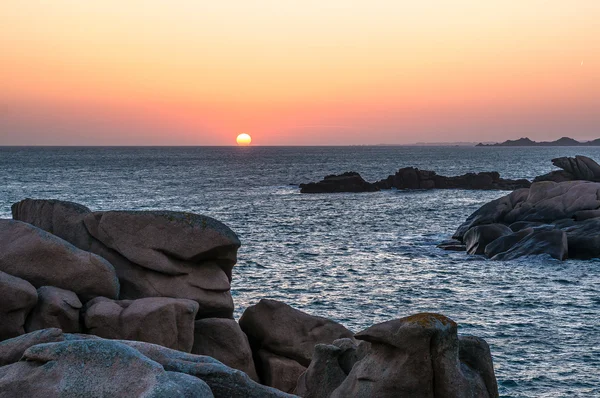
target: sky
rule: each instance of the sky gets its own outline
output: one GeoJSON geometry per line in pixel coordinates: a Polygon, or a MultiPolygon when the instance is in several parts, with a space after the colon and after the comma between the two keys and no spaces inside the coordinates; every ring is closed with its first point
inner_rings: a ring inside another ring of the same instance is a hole
{"type": "Polygon", "coordinates": [[[527,136],[535,140],[556,139],[566,135],[581,140],[600,138],[600,0],[424,0],[420,1],[348,0],[221,0],[217,1],[195,0],[0,0],[0,145],[234,145],[237,134],[250,133],[254,145],[326,145],[409,144],[419,142],[500,141],[527,136]]]}

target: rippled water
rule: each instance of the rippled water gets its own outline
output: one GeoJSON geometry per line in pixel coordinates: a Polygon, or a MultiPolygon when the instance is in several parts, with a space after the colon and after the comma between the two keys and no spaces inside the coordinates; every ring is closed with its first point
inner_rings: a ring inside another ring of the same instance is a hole
{"type": "Polygon", "coordinates": [[[124,209],[165,209],[198,212],[222,220],[238,233],[243,243],[234,273],[233,290],[237,317],[250,305],[265,297],[279,299],[308,312],[332,318],[357,332],[371,324],[422,311],[438,311],[458,321],[461,333],[484,337],[491,346],[501,395],[515,397],[600,396],[600,261],[557,261],[539,256],[510,262],[494,262],[437,249],[435,245],[453,232],[463,219],[482,204],[505,193],[497,191],[392,191],[364,194],[300,195],[296,184],[317,180],[327,174],[358,170],[368,180],[382,179],[402,166],[415,166],[447,175],[496,170],[504,177],[529,178],[552,170],[551,157],[584,154],[600,160],[600,148],[331,147],[313,148],[0,148],[0,217],[10,217],[10,204],[26,197],[57,198],[82,203],[95,210],[124,209]]]}

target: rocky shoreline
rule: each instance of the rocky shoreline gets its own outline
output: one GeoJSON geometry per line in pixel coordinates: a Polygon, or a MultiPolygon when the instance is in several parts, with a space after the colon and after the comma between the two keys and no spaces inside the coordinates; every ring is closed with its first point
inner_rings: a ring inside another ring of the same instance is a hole
{"type": "Polygon", "coordinates": [[[217,220],[196,214],[160,211],[137,212],[127,211],[94,212],[78,204],[63,201],[27,199],[13,205],[13,220],[0,220],[0,397],[26,396],[33,397],[78,396],[219,397],[337,397],[458,396],[495,397],[499,396],[490,350],[484,339],[458,335],[456,323],[443,315],[424,313],[377,324],[356,333],[329,319],[303,313],[283,303],[265,299],[247,308],[238,322],[232,317],[234,305],[230,290],[240,242],[235,233],[217,220]]]}

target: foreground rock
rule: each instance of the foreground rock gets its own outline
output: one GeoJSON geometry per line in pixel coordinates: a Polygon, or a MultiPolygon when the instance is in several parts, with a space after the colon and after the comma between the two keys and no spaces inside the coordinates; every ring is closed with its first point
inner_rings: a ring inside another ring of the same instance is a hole
{"type": "Polygon", "coordinates": [[[80,311],[82,304],[76,294],[70,291],[50,286],[44,286],[37,289],[38,299],[37,305],[27,319],[26,326],[26,331],[31,332],[37,330],[52,328],[58,328],[69,333],[78,333],[81,331],[80,320],[80,311]]]}
{"type": "Polygon", "coordinates": [[[364,353],[360,354],[348,374],[341,365],[339,359],[345,352],[335,345],[319,346],[316,351],[315,360],[321,362],[315,369],[321,369],[311,373],[314,364],[301,379],[300,388],[305,398],[312,397],[453,397],[461,396],[480,397],[498,397],[498,391],[489,349],[483,340],[475,338],[458,339],[456,323],[442,315],[425,313],[377,324],[355,335],[355,338],[369,343],[364,349],[364,353]]]}
{"type": "Polygon", "coordinates": [[[309,366],[315,345],[325,343],[329,344],[338,339],[353,336],[352,332],[341,325],[328,319],[307,314],[293,308],[281,302],[263,299],[258,304],[248,307],[240,319],[240,326],[247,335],[251,345],[258,368],[259,376],[264,383],[289,392],[295,388],[298,376],[309,366]]]}
{"type": "Polygon", "coordinates": [[[316,183],[300,184],[301,193],[329,193],[352,192],[375,192],[379,190],[375,185],[364,180],[359,173],[353,172],[347,172],[340,175],[331,175],[327,176],[322,180],[316,183]]]}
{"type": "Polygon", "coordinates": [[[102,257],[80,250],[67,242],[50,233],[23,222],[10,220],[0,220],[0,270],[26,280],[36,287],[53,286],[74,292],[84,301],[100,296],[115,298],[119,296],[119,284],[113,266],[102,257]]]}
{"type": "Polygon", "coordinates": [[[206,383],[195,377],[186,374],[166,371],[160,364],[148,358],[129,346],[112,341],[102,340],[77,340],[34,345],[25,351],[21,361],[0,368],[0,397],[41,397],[45,398],[70,396],[93,397],[123,396],[142,397],[213,397],[211,390],[206,383]]]}
{"type": "Polygon", "coordinates": [[[511,190],[529,187],[531,183],[527,179],[513,180],[500,178],[499,172],[491,172],[469,173],[459,176],[449,177],[438,175],[434,171],[422,170],[411,167],[406,167],[398,170],[395,174],[375,183],[376,186],[381,189],[461,189],[486,190],[511,190]]]}
{"type": "Polygon", "coordinates": [[[235,233],[223,224],[211,218],[189,213],[161,211],[126,211],[92,212],[85,207],[74,203],[52,200],[35,200],[27,199],[12,205],[13,219],[30,223],[68,241],[79,248],[102,256],[114,266],[121,283],[120,299],[135,299],[149,297],[167,297],[191,299],[199,303],[199,317],[231,317],[233,312],[233,301],[230,293],[231,271],[237,260],[237,253],[240,243],[235,233]]]}
{"type": "Polygon", "coordinates": [[[126,300],[116,301],[99,297],[89,302],[86,306],[84,317],[85,326],[88,333],[102,337],[112,339],[136,340],[156,344],[186,352],[191,352],[194,340],[194,321],[198,308],[198,304],[192,300],[165,298],[147,298],[135,300],[126,300]]]}
{"type": "Polygon", "coordinates": [[[251,350],[248,339],[236,321],[232,319],[216,318],[208,318],[195,321],[194,338],[193,347],[191,351],[193,354],[210,356],[218,360],[228,366],[242,371],[247,374],[255,381],[259,381],[255,367],[251,350]]]}
{"type": "Polygon", "coordinates": [[[0,341],[10,338],[18,336],[26,332],[24,327],[27,316],[34,307],[38,299],[36,289],[28,282],[0,271],[0,341]]]}
{"type": "Polygon", "coordinates": [[[600,257],[600,183],[585,181],[568,181],[559,183],[548,181],[536,182],[528,189],[521,189],[486,204],[471,215],[467,219],[456,231],[453,237],[457,242],[465,244],[470,254],[483,254],[495,260],[509,260],[524,256],[544,254],[562,261],[567,258],[589,258],[600,257]],[[482,230],[499,232],[485,235],[481,234],[482,230]]]}
{"type": "Polygon", "coordinates": [[[42,391],[53,396],[191,396],[197,397],[236,398],[287,398],[293,396],[255,382],[242,372],[228,367],[216,360],[206,356],[193,355],[144,342],[107,340],[92,336],[65,334],[58,329],[47,329],[31,333],[0,343],[0,396],[41,396],[42,391]],[[141,384],[145,391],[137,395],[136,390],[141,384]],[[173,389],[172,381],[177,383],[180,390],[173,389]],[[43,365],[51,358],[53,366],[43,365]],[[46,351],[41,359],[39,351],[46,351]],[[127,390],[130,381],[132,385],[131,390],[127,390]],[[153,383],[152,379],[151,374],[156,376],[153,383]],[[23,392],[15,393],[21,387],[23,392]]]}

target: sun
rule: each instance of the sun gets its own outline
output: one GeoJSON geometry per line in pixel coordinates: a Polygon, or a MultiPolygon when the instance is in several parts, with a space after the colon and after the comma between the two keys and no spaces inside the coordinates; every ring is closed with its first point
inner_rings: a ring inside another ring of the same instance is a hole
{"type": "Polygon", "coordinates": [[[243,133],[244,134],[239,134],[236,139],[238,145],[241,146],[249,146],[252,140],[250,135],[243,133]]]}

